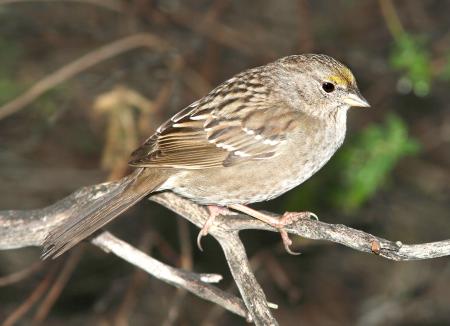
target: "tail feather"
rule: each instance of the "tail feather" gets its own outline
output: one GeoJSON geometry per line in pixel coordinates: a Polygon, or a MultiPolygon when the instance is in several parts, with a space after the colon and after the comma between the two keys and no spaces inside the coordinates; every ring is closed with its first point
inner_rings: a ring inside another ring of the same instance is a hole
{"type": "Polygon", "coordinates": [[[116,187],[110,192],[78,209],[69,219],[48,234],[44,242],[44,247],[42,257],[44,259],[51,257],[56,258],[105,225],[139,201],[162,183],[158,178],[145,177],[145,182],[138,178],[143,170],[141,170],[124,179],[120,187],[116,187]],[[140,186],[135,186],[138,181],[140,186]]]}

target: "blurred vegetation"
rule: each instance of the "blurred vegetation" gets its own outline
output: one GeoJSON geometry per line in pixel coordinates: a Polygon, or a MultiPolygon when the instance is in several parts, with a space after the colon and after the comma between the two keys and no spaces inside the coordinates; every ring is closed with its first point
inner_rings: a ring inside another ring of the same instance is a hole
{"type": "Polygon", "coordinates": [[[16,73],[20,63],[22,59],[22,50],[18,43],[10,41],[4,38],[0,34],[0,103],[4,103],[18,95],[18,94],[24,90],[24,86],[19,82],[18,83],[16,73]]]}
{"type": "Polygon", "coordinates": [[[391,55],[391,64],[393,68],[402,71],[404,74],[402,82],[404,88],[407,90],[411,88],[417,96],[425,96],[429,94],[431,86],[432,78],[430,56],[426,45],[426,41],[424,37],[416,36],[405,33],[401,33],[395,40],[395,41],[391,55]]]}
{"type": "MultiPolygon", "coordinates": [[[[450,202],[450,101],[448,89],[450,78],[450,2],[437,0],[355,1],[262,0],[258,2],[230,0],[174,1],[110,0],[105,1],[22,1],[0,6],[0,108],[52,73],[83,55],[130,35],[144,33],[161,38],[171,46],[170,52],[139,47],[98,63],[46,91],[16,113],[0,120],[0,202],[3,209],[46,206],[81,186],[119,177],[126,173],[128,155],[139,142],[146,138],[167,118],[237,72],[293,53],[318,52],[330,54],[348,64],[356,76],[362,92],[373,106],[367,110],[350,110],[347,141],[324,168],[307,182],[276,200],[259,204],[268,211],[307,210],[315,212],[326,222],[363,226],[365,231],[403,241],[419,242],[448,238],[450,202]],[[183,59],[170,66],[173,53],[183,59]]],[[[256,272],[270,301],[280,305],[276,313],[281,325],[450,325],[449,262],[444,260],[396,264],[335,246],[319,246],[317,242],[300,241],[300,257],[289,257],[278,251],[280,240],[276,233],[241,232],[256,272]]],[[[80,265],[47,317],[45,325],[113,324],[118,325],[170,325],[166,315],[175,307],[180,309],[172,325],[246,325],[245,321],[219,311],[213,306],[191,296],[179,300],[174,289],[156,280],[134,274],[130,265],[87,246],[80,265]]],[[[163,208],[144,201],[108,228],[136,246],[150,233],[153,240],[147,252],[177,267],[183,258],[175,217],[163,208]]],[[[64,260],[48,262],[28,278],[0,289],[0,323],[12,315],[49,273],[49,267],[63,268],[64,260]]],[[[216,272],[225,276],[224,288],[232,284],[223,256],[211,237],[205,237],[205,252],[192,251],[190,259],[196,271],[216,272]]],[[[0,277],[27,267],[39,259],[39,251],[35,248],[0,253],[0,277]]],[[[33,308],[42,303],[38,302],[19,320],[25,325],[33,324],[33,308]]],[[[192,244],[198,231],[191,227],[192,244]]]]}
{"type": "Polygon", "coordinates": [[[404,156],[418,153],[419,146],[418,142],[409,136],[406,124],[399,116],[392,114],[387,117],[385,122],[381,124],[371,124],[357,134],[351,136],[351,140],[345,144],[331,160],[330,164],[325,167],[323,173],[307,182],[304,186],[293,192],[288,199],[288,207],[293,210],[298,210],[307,205],[313,205],[318,208],[339,209],[349,213],[353,212],[359,208],[374,195],[380,187],[384,185],[390,174],[397,164],[404,156]]]}
{"type": "Polygon", "coordinates": [[[394,115],[390,115],[383,124],[376,125],[374,124],[368,126],[361,132],[353,137],[353,142],[343,148],[343,150],[337,155],[333,174],[339,181],[331,200],[336,207],[349,211],[357,209],[374,195],[378,189],[384,184],[399,161],[406,155],[417,154],[419,147],[418,142],[409,137],[406,123],[398,116],[394,115]]]}

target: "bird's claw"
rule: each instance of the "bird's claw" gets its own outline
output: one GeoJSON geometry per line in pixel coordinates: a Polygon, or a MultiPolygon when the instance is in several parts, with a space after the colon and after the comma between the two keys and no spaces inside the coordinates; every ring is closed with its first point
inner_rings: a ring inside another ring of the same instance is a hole
{"type": "Polygon", "coordinates": [[[197,246],[199,250],[203,252],[203,248],[201,244],[201,241],[202,237],[207,235],[208,234],[207,230],[204,230],[205,227],[203,227],[199,232],[197,236],[197,246]]]}
{"type": "Polygon", "coordinates": [[[292,245],[292,241],[289,237],[288,233],[283,228],[279,229],[279,230],[282,240],[286,252],[292,255],[298,255],[302,254],[300,252],[296,252],[291,250],[290,247],[292,245]]]}
{"type": "Polygon", "coordinates": [[[203,246],[202,248],[201,241],[202,237],[208,235],[208,231],[217,216],[222,215],[237,215],[236,213],[231,211],[227,208],[226,207],[214,206],[211,205],[206,207],[209,214],[209,216],[207,220],[200,231],[199,232],[197,236],[197,245],[200,251],[203,251],[203,246]]]}
{"type": "Polygon", "coordinates": [[[306,212],[309,213],[310,216],[308,217],[311,219],[315,219],[313,220],[319,221],[319,220],[318,216],[314,213],[310,212],[306,212]]]}
{"type": "Polygon", "coordinates": [[[293,251],[289,248],[292,244],[292,240],[290,239],[288,234],[284,227],[300,219],[308,218],[311,219],[319,220],[317,215],[311,212],[285,212],[280,219],[278,228],[283,242],[284,247],[287,252],[292,255],[300,255],[301,253],[293,251]]]}

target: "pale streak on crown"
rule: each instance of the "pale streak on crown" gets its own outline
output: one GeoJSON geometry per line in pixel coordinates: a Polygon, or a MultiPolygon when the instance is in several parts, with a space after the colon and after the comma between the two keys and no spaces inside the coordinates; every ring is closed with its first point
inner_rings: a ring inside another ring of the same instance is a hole
{"type": "Polygon", "coordinates": [[[321,54],[305,54],[301,55],[294,55],[282,58],[278,61],[282,63],[282,64],[295,67],[300,67],[305,70],[305,64],[313,63],[309,69],[317,68],[317,63],[324,65],[329,67],[333,72],[328,78],[332,83],[346,87],[355,84],[355,78],[349,68],[337,60],[327,55],[321,54]]]}

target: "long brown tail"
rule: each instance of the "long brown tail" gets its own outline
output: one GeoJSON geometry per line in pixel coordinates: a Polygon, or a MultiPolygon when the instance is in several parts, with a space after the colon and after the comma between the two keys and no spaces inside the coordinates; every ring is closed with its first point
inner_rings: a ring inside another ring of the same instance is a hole
{"type": "Polygon", "coordinates": [[[62,254],[121,214],[159,186],[166,179],[161,175],[159,177],[156,170],[151,171],[146,169],[138,169],[133,173],[119,181],[119,186],[114,188],[109,192],[80,208],[61,225],[51,231],[44,241],[42,257],[44,259],[51,257],[55,258],[62,254]]]}

